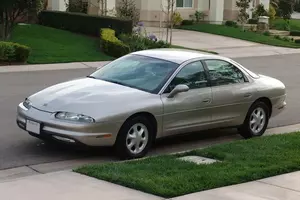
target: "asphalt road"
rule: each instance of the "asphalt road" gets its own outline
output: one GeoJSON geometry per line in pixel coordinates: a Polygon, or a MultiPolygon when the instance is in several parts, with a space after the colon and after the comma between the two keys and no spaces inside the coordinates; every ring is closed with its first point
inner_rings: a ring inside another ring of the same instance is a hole
{"type": "MultiPolygon", "coordinates": [[[[1,169],[45,163],[91,156],[96,156],[102,159],[113,159],[111,153],[111,149],[84,149],[72,148],[55,145],[48,145],[30,136],[25,132],[19,129],[15,123],[16,107],[25,97],[50,85],[82,76],[86,76],[94,70],[92,69],[75,69],[71,70],[28,72],[4,73],[0,74],[0,169],[1,169]]],[[[300,69],[299,54],[292,55],[246,58],[235,59],[248,68],[256,72],[275,77],[281,80],[286,84],[288,95],[287,101],[288,105],[286,110],[279,116],[271,120],[270,127],[273,127],[300,123],[300,106],[299,102],[300,98],[300,91],[299,87],[300,83],[300,69]]],[[[178,151],[211,144],[224,140],[224,135],[228,140],[239,139],[239,136],[231,136],[231,132],[214,131],[211,132],[178,137],[168,140],[163,140],[152,150],[151,154],[178,151]]]]}

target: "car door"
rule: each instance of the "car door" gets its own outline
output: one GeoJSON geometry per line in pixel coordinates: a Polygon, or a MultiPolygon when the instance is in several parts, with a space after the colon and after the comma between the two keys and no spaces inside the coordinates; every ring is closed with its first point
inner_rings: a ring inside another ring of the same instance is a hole
{"type": "Polygon", "coordinates": [[[231,63],[224,60],[211,59],[205,60],[203,62],[208,71],[210,81],[212,89],[212,126],[214,123],[217,127],[222,126],[233,126],[242,124],[244,120],[250,106],[254,100],[256,89],[251,86],[251,82],[243,72],[237,67],[231,63]]]}
{"type": "Polygon", "coordinates": [[[163,122],[163,127],[165,136],[170,135],[186,132],[190,132],[199,130],[209,123],[210,123],[211,119],[211,112],[209,109],[211,105],[212,96],[211,87],[209,87],[208,79],[207,74],[201,61],[195,61],[184,66],[177,74],[172,80],[164,92],[161,96],[161,101],[162,99],[164,109],[163,122]],[[189,87],[189,91],[180,93],[171,98],[168,98],[168,94],[179,84],[184,84],[189,87]]]}

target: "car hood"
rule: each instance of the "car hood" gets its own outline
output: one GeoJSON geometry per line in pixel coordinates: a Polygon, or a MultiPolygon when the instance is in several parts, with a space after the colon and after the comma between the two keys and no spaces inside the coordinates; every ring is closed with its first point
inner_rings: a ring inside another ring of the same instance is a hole
{"type": "Polygon", "coordinates": [[[80,79],[74,80],[58,84],[47,88],[29,97],[33,107],[34,107],[43,111],[52,112],[56,112],[61,111],[85,114],[92,116],[96,109],[98,108],[104,112],[109,108],[111,111],[125,105],[129,102],[136,102],[140,99],[146,98],[154,95],[149,93],[136,89],[112,83],[100,80],[89,78],[82,78],[80,79]]]}

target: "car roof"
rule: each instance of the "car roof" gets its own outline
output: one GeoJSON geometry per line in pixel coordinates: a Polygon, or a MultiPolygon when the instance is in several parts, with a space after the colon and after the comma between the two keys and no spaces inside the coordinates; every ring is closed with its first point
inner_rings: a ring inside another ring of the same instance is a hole
{"type": "Polygon", "coordinates": [[[193,50],[178,49],[172,48],[164,48],[160,49],[155,49],[139,51],[130,54],[137,55],[146,56],[159,59],[170,61],[179,64],[181,64],[186,61],[199,58],[200,59],[218,59],[227,60],[227,58],[211,54],[193,50]]]}

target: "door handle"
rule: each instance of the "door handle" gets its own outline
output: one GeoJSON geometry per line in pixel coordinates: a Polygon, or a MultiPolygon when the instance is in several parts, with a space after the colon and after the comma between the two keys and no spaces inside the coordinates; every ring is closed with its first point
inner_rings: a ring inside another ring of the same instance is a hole
{"type": "Polygon", "coordinates": [[[211,101],[211,99],[205,99],[204,98],[203,103],[210,103],[211,101]]]}
{"type": "Polygon", "coordinates": [[[247,93],[243,95],[245,96],[243,97],[248,98],[252,96],[252,94],[251,93],[247,93]]]}

